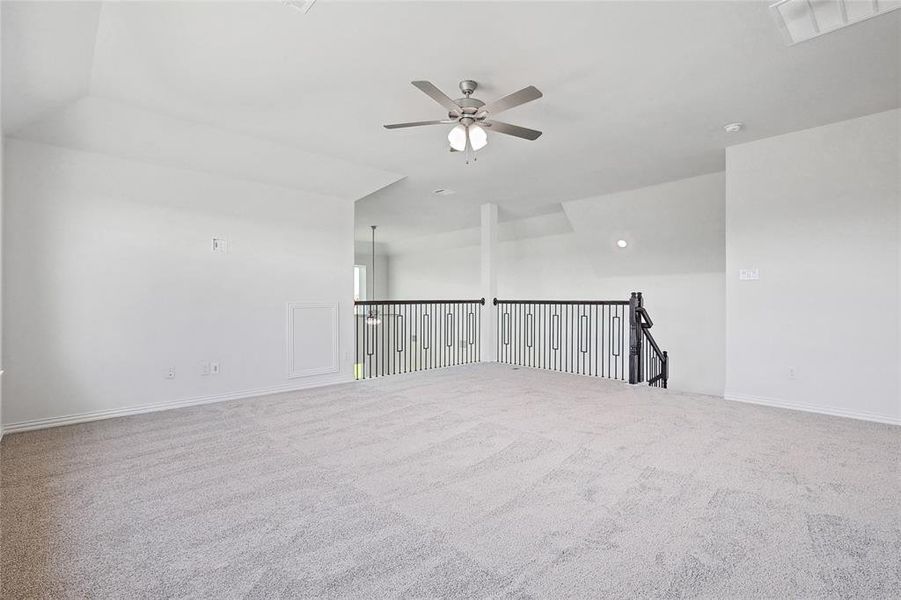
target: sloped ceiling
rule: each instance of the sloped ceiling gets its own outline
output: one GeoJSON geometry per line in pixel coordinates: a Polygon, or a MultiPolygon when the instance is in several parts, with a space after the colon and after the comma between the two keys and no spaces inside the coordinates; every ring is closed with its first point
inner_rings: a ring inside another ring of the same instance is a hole
{"type": "Polygon", "coordinates": [[[13,132],[57,109],[64,107],[89,93],[96,37],[101,5],[96,2],[3,2],[0,6],[2,14],[2,120],[4,133],[13,132]]]}
{"type": "MultiPolygon", "coordinates": [[[[559,212],[509,221],[499,225],[498,238],[502,242],[558,235],[558,243],[578,248],[579,258],[600,278],[642,275],[669,275],[722,272],[725,267],[725,173],[718,172],[638,189],[563,202],[559,212]],[[617,246],[619,239],[627,242],[625,249],[617,246]]],[[[390,254],[417,254],[433,255],[442,251],[478,246],[481,240],[478,227],[389,243],[384,250],[390,254]]]]}
{"type": "MultiPolygon", "coordinates": [[[[73,2],[3,2],[2,7],[3,43],[2,102],[4,134],[21,139],[101,153],[163,165],[241,178],[355,200],[401,179],[401,175],[301,148],[287,141],[273,140],[265,136],[248,134],[215,124],[176,117],[165,110],[143,108],[138,95],[122,100],[109,99],[116,94],[103,94],[103,82],[112,79],[117,87],[128,79],[110,63],[110,56],[118,56],[117,35],[121,33],[116,10],[109,4],[73,2]]],[[[130,71],[127,60],[119,65],[127,75],[130,71]]]]}
{"type": "Polygon", "coordinates": [[[599,277],[609,277],[633,275],[668,275],[686,273],[721,272],[725,269],[725,174],[720,172],[638,189],[563,203],[563,209],[571,224],[581,252],[599,277]],[[625,240],[628,244],[624,249],[617,246],[618,240],[625,240]]]}
{"type": "Polygon", "coordinates": [[[73,147],[168,166],[220,174],[345,198],[357,199],[397,180],[396,175],[352,162],[305,151],[286,144],[181,119],[94,96],[86,96],[70,105],[18,130],[15,137],[66,147],[73,147]]]}
{"type": "MultiPolygon", "coordinates": [[[[422,252],[427,254],[446,250],[476,246],[481,244],[481,234],[480,227],[471,227],[466,229],[449,231],[418,237],[413,237],[386,243],[385,250],[388,254],[397,254],[422,252]]],[[[562,208],[558,206],[556,211],[545,214],[500,222],[498,228],[498,239],[502,242],[555,235],[573,233],[573,228],[562,208]]]]}
{"type": "Polygon", "coordinates": [[[164,159],[191,161],[191,167],[234,172],[243,147],[261,149],[255,160],[247,150],[244,175],[295,185],[322,173],[321,181],[358,177],[358,184],[336,183],[336,193],[368,194],[357,202],[358,239],[367,240],[369,223],[379,224],[380,239],[390,242],[477,227],[479,203],[497,201],[503,221],[559,213],[561,203],[723,170],[725,146],[899,107],[901,10],[798,45],[786,48],[764,2],[398,2],[390,1],[336,2],[321,0],[305,15],[279,2],[116,2],[103,4],[3,2],[4,127],[8,133],[164,159]],[[385,131],[382,123],[440,118],[442,109],[408,82],[428,78],[453,96],[458,81],[466,77],[481,83],[476,95],[487,101],[533,83],[546,97],[503,115],[505,120],[545,131],[535,143],[494,134],[473,166],[448,151],[443,127],[385,131]],[[128,110],[191,124],[142,141],[153,125],[134,126],[129,140],[114,140],[110,133],[128,110]],[[729,138],[720,127],[735,119],[747,123],[744,133],[729,138]],[[202,143],[179,131],[197,131],[208,126],[202,143]],[[454,196],[433,196],[432,189],[454,188],[454,196]],[[98,101],[71,106],[85,94],[98,101]],[[109,118],[99,102],[118,107],[109,118]],[[173,149],[190,148],[190,158],[173,149]],[[324,157],[321,171],[314,157],[324,157]]]}

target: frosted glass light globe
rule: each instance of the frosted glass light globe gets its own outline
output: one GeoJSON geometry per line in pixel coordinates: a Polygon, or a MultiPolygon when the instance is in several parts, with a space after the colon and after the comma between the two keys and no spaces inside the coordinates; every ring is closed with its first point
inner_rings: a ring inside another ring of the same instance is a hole
{"type": "Polygon", "coordinates": [[[487,145],[487,133],[484,128],[476,124],[474,124],[469,126],[469,134],[470,140],[473,150],[477,151],[483,148],[487,145]]]}
{"type": "Polygon", "coordinates": [[[453,128],[448,135],[448,140],[452,149],[462,152],[466,150],[466,126],[459,124],[453,128]]]}

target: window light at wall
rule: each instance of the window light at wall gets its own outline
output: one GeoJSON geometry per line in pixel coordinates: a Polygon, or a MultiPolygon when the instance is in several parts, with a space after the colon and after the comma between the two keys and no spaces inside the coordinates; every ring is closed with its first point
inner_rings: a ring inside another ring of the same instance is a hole
{"type": "MultiPolygon", "coordinates": [[[[371,225],[372,245],[372,252],[371,256],[372,260],[371,270],[372,286],[372,291],[373,299],[377,298],[376,289],[375,267],[376,263],[376,254],[375,237],[376,225],[371,225]]],[[[381,319],[375,306],[371,306],[367,316],[365,320],[367,325],[376,326],[381,324],[381,319]]]]}
{"type": "Polygon", "coordinates": [[[901,0],[780,0],[770,5],[771,11],[784,35],[787,45],[793,45],[883,14],[901,7],[901,0]]]}

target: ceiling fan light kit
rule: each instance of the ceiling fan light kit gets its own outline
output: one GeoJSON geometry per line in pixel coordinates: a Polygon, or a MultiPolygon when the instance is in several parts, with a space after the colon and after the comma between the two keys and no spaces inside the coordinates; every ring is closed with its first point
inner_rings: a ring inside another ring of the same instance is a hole
{"type": "Polygon", "coordinates": [[[451,129],[448,135],[448,139],[451,149],[458,151],[464,151],[467,143],[467,127],[461,124],[451,129]]]}
{"type": "Polygon", "coordinates": [[[468,131],[471,145],[472,145],[473,149],[477,151],[487,145],[487,134],[486,130],[477,124],[473,124],[468,127],[468,131]]]}
{"type": "Polygon", "coordinates": [[[471,96],[478,84],[472,80],[462,80],[459,85],[464,97],[453,100],[430,82],[426,81],[413,81],[412,84],[448,110],[448,119],[442,120],[411,122],[385,125],[385,129],[392,129],[441,124],[455,124],[447,136],[451,151],[465,152],[467,165],[475,160],[474,153],[488,145],[488,131],[509,135],[532,141],[538,138],[543,132],[489,119],[491,116],[542,97],[542,93],[533,86],[529,86],[493,102],[488,104],[471,96]]]}

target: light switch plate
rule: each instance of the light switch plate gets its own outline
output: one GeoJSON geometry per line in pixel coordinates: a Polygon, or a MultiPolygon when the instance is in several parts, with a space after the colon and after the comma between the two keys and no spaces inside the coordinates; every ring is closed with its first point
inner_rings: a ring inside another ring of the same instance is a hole
{"type": "Polygon", "coordinates": [[[759,271],[756,267],[752,269],[739,269],[739,279],[743,281],[759,280],[759,271]]]}
{"type": "Polygon", "coordinates": [[[217,237],[213,237],[211,247],[212,252],[217,253],[227,253],[227,248],[228,244],[226,238],[217,237]]]}

